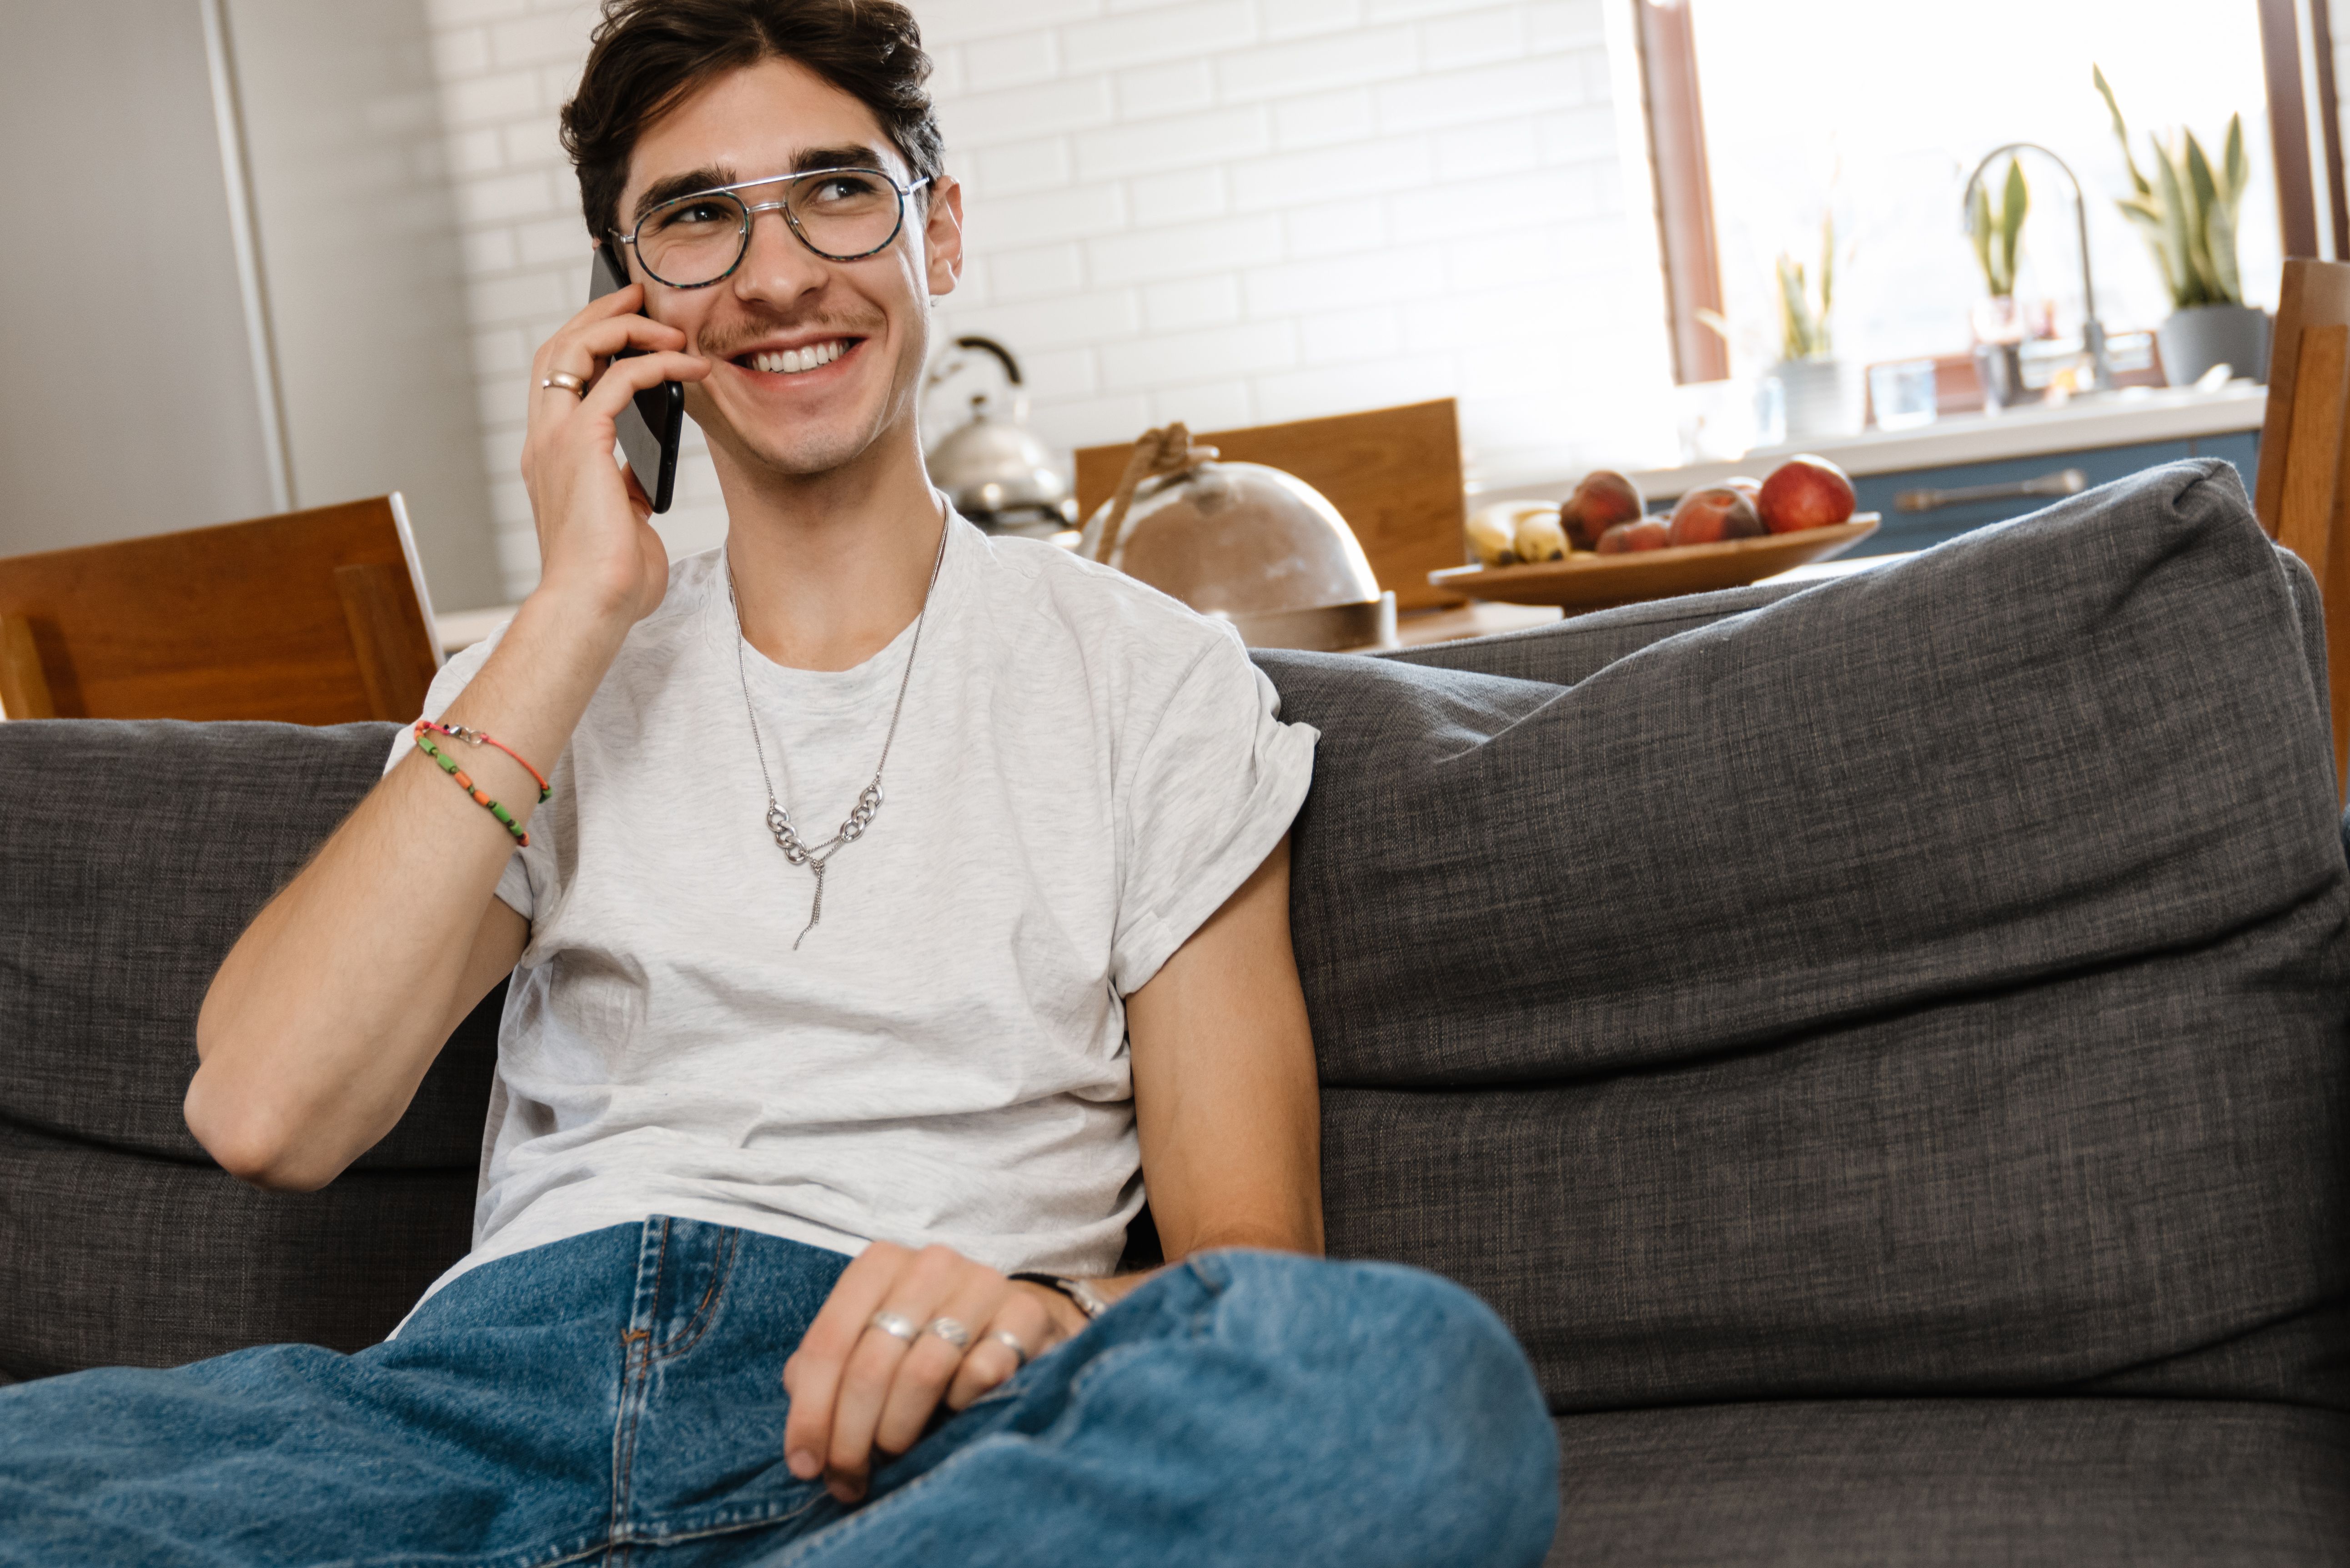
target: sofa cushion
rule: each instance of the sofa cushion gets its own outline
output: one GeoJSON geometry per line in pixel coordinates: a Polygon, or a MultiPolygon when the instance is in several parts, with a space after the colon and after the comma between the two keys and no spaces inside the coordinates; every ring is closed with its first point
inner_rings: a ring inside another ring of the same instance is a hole
{"type": "Polygon", "coordinates": [[[1484,1292],[1521,1335],[1557,1409],[1738,1397],[2049,1389],[2101,1379],[2237,1397],[2291,1393],[2349,1408],[2350,1152],[2350,887],[2297,567],[2262,536],[2227,464],[2175,464],[1861,576],[1820,584],[1651,642],[1564,685],[1387,660],[1263,654],[1290,716],[1323,729],[1315,788],[1295,827],[1292,918],[1325,1083],[1325,1198],[1333,1250],[1434,1266],[1484,1292]]]}
{"type": "Polygon", "coordinates": [[[2329,746],[2288,575],[2252,518],[2230,465],[2174,463],[1887,566],[1648,644],[1568,688],[1336,655],[1260,654],[1290,717],[1322,728],[1315,789],[1299,818],[1294,908],[1309,995],[1335,1014],[1315,1022],[1326,1082],[1367,1085],[1503,1083],[1661,1064],[1767,1044],[1796,1030],[2198,943],[2317,898],[2350,919],[2329,746]]]}
{"type": "Polygon", "coordinates": [[[465,1251],[503,985],[460,1026],[396,1129],[321,1194],[271,1194],[240,1185],[217,1169],[186,1129],[181,1106],[194,1064],[193,1022],[215,969],[245,924],[378,778],[393,726],[45,721],[0,729],[0,1376],[20,1378],[100,1364],[171,1365],[255,1343],[304,1340],[348,1350],[381,1338],[432,1279],[465,1251]]]}
{"type": "Polygon", "coordinates": [[[1729,1568],[1763,1563],[1837,1568],[1989,1563],[2089,1568],[2149,1563],[2239,1568],[2338,1568],[2350,1563],[2350,1418],[2326,1412],[2261,1405],[2161,1400],[2055,1399],[1790,1402],[1577,1416],[1559,1420],[1563,1507],[1550,1568],[1729,1568]]]}
{"type": "MultiPolygon", "coordinates": [[[[210,1163],[184,1124],[182,1104],[195,1064],[193,1023],[212,978],[242,929],[378,780],[395,725],[363,723],[316,728],[278,723],[54,721],[0,726],[0,1121],[161,1158],[210,1163]]],[[[359,1168],[475,1168],[500,1014],[485,1006],[462,1025],[421,1087],[411,1116],[357,1162],[359,1168]]]]}

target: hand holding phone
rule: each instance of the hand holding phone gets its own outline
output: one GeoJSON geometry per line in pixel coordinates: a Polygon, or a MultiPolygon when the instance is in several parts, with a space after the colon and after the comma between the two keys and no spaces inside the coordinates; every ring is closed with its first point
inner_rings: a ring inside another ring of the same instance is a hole
{"type": "MultiPolygon", "coordinates": [[[[683,416],[684,392],[681,382],[666,381],[636,395],[615,420],[620,447],[654,514],[665,513],[671,504],[683,416]]],[[[598,244],[593,252],[590,301],[623,288],[627,282],[615,268],[607,246],[598,244]]],[[[634,357],[644,350],[625,348],[616,358],[634,357]]]]}

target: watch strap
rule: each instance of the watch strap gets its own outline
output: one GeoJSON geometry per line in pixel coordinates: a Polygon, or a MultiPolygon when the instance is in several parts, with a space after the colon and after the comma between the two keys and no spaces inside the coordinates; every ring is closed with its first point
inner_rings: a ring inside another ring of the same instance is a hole
{"type": "Polygon", "coordinates": [[[1008,1275],[1011,1280],[1039,1285],[1055,1291],[1071,1300],[1089,1320],[1098,1317],[1111,1303],[1087,1280],[1028,1272],[1008,1275]]]}

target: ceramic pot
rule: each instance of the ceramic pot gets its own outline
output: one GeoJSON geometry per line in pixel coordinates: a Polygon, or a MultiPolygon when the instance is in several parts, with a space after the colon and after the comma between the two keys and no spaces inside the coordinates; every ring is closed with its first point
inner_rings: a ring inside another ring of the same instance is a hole
{"type": "Polygon", "coordinates": [[[1785,443],[1796,445],[1858,433],[1862,417],[1855,378],[1847,376],[1843,362],[1834,358],[1782,361],[1769,372],[1781,382],[1783,405],[1785,443]]]}
{"type": "Polygon", "coordinates": [[[2172,314],[2158,329],[2166,382],[2174,387],[2191,385],[2215,365],[2224,363],[2232,367],[2232,375],[2266,382],[2271,327],[2268,314],[2252,306],[2222,305],[2189,307],[2172,314]]]}

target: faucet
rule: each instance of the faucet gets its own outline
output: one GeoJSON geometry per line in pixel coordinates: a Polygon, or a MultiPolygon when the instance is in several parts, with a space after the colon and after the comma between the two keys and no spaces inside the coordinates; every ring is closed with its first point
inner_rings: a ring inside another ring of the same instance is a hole
{"type": "Polygon", "coordinates": [[[2072,170],[2057,154],[2041,144],[2016,141],[1998,148],[1984,157],[1971,173],[1961,194],[1962,227],[1971,233],[1973,196],[1991,165],[2000,158],[2024,151],[2037,151],[2055,164],[2072,184],[2074,202],[2085,306],[2084,342],[2091,359],[2092,390],[2111,391],[2115,384],[2106,346],[2106,335],[2097,314],[2091,268],[2085,207],[2082,186],[2072,170]]]}

